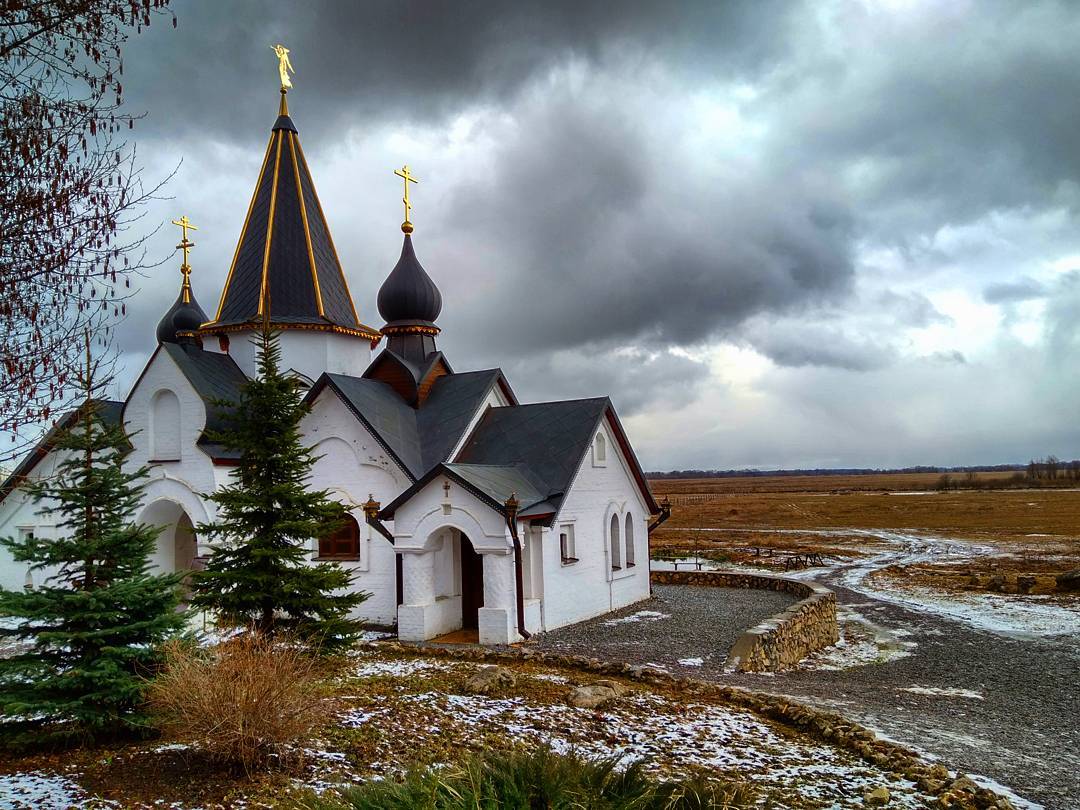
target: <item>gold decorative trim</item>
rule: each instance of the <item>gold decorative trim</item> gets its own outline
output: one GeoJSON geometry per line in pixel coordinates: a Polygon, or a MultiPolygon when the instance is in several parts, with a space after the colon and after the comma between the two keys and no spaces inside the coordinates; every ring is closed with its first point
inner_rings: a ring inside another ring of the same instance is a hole
{"type": "MultiPolygon", "coordinates": [[[[335,324],[283,323],[270,322],[274,331],[296,330],[309,331],[324,331],[372,340],[376,345],[381,339],[383,335],[373,330],[362,328],[356,329],[335,324]]],[[[198,335],[233,333],[245,331],[256,331],[262,328],[260,322],[253,321],[239,324],[220,325],[215,322],[208,322],[202,325],[198,331],[198,335]]]]}
{"type": "Polygon", "coordinates": [[[257,314],[264,317],[264,306],[268,291],[268,277],[269,257],[272,241],[274,218],[276,203],[276,194],[279,176],[281,149],[283,138],[282,131],[278,131],[274,171],[272,179],[271,198],[270,202],[265,243],[259,303],[257,314]]]}
{"type": "Polygon", "coordinates": [[[441,331],[439,327],[433,326],[407,325],[409,326],[384,326],[381,331],[383,335],[400,334],[421,334],[438,335],[441,331]]]}
{"type": "MultiPolygon", "coordinates": [[[[316,187],[312,178],[312,192],[321,218],[326,230],[326,235],[335,259],[338,271],[340,275],[355,322],[359,324],[360,322],[340,258],[336,249],[329,224],[322,207],[316,187]]],[[[311,179],[311,173],[304,154],[302,146],[297,137],[296,142],[296,148],[301,160],[304,164],[305,172],[311,179]]]]}
{"type": "Polygon", "coordinates": [[[325,317],[324,305],[319,282],[317,268],[313,250],[309,224],[307,217],[295,147],[296,137],[294,133],[289,133],[289,139],[290,153],[294,169],[294,176],[309,260],[316,299],[318,312],[321,317],[325,317]]]}
{"type": "Polygon", "coordinates": [[[238,258],[239,252],[244,242],[249,223],[273,145],[274,139],[273,134],[269,141],[258,177],[249,205],[248,209],[227,278],[221,296],[215,320],[219,320],[228,294],[238,258]]]}

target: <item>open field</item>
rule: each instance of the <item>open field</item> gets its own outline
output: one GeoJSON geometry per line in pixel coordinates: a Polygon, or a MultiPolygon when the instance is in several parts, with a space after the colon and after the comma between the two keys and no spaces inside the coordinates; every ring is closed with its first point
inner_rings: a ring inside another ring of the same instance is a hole
{"type": "Polygon", "coordinates": [[[748,478],[651,481],[657,497],[669,496],[673,504],[672,518],[653,536],[653,554],[703,554],[731,562],[785,570],[794,555],[849,559],[880,552],[882,540],[860,532],[887,530],[967,541],[992,548],[961,565],[926,560],[914,565],[886,567],[878,576],[951,590],[981,590],[1053,594],[1057,575],[1080,567],[1080,490],[1069,489],[955,490],[941,493],[923,489],[935,475],[905,474],[901,475],[748,478]]]}
{"type": "MultiPolygon", "coordinates": [[[[651,481],[655,492],[662,493],[754,493],[779,492],[914,491],[933,489],[941,478],[941,473],[890,473],[822,475],[756,476],[691,479],[655,479],[651,481]]],[[[978,479],[985,482],[1002,481],[1012,477],[1014,472],[977,472],[978,479]]],[[[953,479],[962,480],[964,473],[949,474],[953,479]]]]}

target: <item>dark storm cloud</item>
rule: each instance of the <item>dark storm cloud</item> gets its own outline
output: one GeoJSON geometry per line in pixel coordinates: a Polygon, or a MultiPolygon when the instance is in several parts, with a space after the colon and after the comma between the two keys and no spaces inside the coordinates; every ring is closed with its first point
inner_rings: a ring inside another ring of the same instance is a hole
{"type": "Polygon", "coordinates": [[[340,133],[340,127],[396,119],[429,120],[455,111],[461,104],[503,100],[551,64],[571,56],[594,62],[613,52],[656,52],[675,63],[735,75],[755,71],[778,56],[788,6],[778,0],[681,3],[677,11],[663,2],[632,0],[615,4],[555,0],[425,2],[421,0],[327,1],[297,3],[242,0],[218,2],[175,3],[179,26],[175,31],[164,21],[130,43],[127,62],[140,68],[126,75],[128,97],[133,106],[154,109],[164,99],[187,99],[181,117],[155,113],[146,130],[184,135],[193,130],[212,138],[250,139],[252,129],[266,126],[266,96],[273,94],[275,69],[269,45],[281,41],[290,48],[297,73],[294,106],[304,108],[307,134],[318,139],[340,133]]]}
{"type": "MultiPolygon", "coordinates": [[[[372,188],[332,173],[405,157],[427,182],[417,250],[445,292],[441,343],[459,368],[503,365],[525,399],[610,393],[618,406],[647,413],[670,390],[688,399],[717,384],[700,365],[665,350],[724,340],[770,358],[793,389],[764,392],[800,406],[817,421],[801,425],[800,458],[814,457],[816,443],[845,436],[842,463],[873,462],[870,435],[927,432],[917,452],[933,451],[939,415],[926,398],[955,399],[950,386],[988,386],[1021,362],[1044,402],[1074,395],[1071,368],[1080,368],[1080,284],[1035,280],[1036,268],[1080,250],[1080,155],[1074,134],[1080,130],[1080,14],[1067,2],[914,3],[879,9],[873,2],[658,2],[368,3],[177,2],[179,29],[156,25],[129,48],[125,81],[130,106],[151,113],[134,133],[164,172],[184,156],[183,176],[169,188],[182,208],[201,218],[196,287],[205,309],[214,309],[277,103],[271,42],[286,42],[298,71],[290,103],[325,204],[335,182],[339,188],[328,216],[363,320],[379,324],[371,305],[380,279],[396,259],[394,224],[372,223],[372,188]],[[928,282],[939,268],[938,290],[962,288],[1001,308],[1046,294],[1045,352],[1059,370],[1035,374],[1035,353],[986,358],[959,339],[911,363],[904,330],[956,327],[928,282]],[[877,420],[852,438],[844,388],[877,420]],[[1024,244],[997,228],[1011,216],[1021,217],[1024,244]],[[463,118],[469,129],[458,152],[445,147],[463,118]],[[389,133],[420,133],[403,147],[386,148],[389,133]],[[888,403],[875,400],[888,377],[888,403]],[[722,112],[715,121],[693,105],[722,112]]],[[[141,349],[175,294],[174,275],[167,284],[149,283],[135,302],[124,340],[141,349]]],[[[981,418],[984,438],[1006,431],[1030,403],[1013,400],[981,418]]],[[[740,437],[747,463],[770,428],[748,422],[740,437]]],[[[696,464],[730,465],[698,441],[696,464]]],[[[688,466],[683,461],[657,455],[646,466],[688,466]]],[[[1055,422],[1040,437],[1076,435],[1055,422]]],[[[767,419],[784,422],[791,415],[778,405],[767,419]]]]}

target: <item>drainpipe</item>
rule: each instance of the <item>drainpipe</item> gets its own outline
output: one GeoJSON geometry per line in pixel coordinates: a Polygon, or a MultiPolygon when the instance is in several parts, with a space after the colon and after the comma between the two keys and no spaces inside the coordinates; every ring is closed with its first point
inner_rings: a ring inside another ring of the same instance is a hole
{"type": "Polygon", "coordinates": [[[516,605],[518,632],[527,641],[532,635],[525,629],[525,618],[523,589],[522,550],[518,532],[517,517],[520,504],[514,491],[504,504],[507,525],[510,530],[514,545],[516,589],[516,605]]]}
{"type": "MultiPolygon", "coordinates": [[[[671,517],[671,503],[669,498],[666,494],[664,498],[659,504],[661,512],[655,521],[648,525],[647,532],[647,552],[650,562],[651,569],[651,534],[671,517]]],[[[653,592],[652,583],[650,572],[650,596],[653,592]]]]}
{"type": "Polygon", "coordinates": [[[369,494],[369,500],[362,505],[367,524],[373,528],[394,546],[394,538],[393,533],[389,531],[383,522],[377,517],[381,507],[380,503],[374,500],[373,495],[369,494]]]}
{"type": "Polygon", "coordinates": [[[649,535],[661,525],[669,519],[671,515],[671,504],[669,498],[665,495],[664,499],[659,504],[661,510],[657,519],[649,525],[647,531],[649,535]]]}

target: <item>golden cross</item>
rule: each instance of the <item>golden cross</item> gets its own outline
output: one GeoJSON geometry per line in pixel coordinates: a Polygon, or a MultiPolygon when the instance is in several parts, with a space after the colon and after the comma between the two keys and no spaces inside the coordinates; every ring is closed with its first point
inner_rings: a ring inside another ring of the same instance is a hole
{"type": "Polygon", "coordinates": [[[181,268],[181,272],[183,276],[182,292],[184,303],[190,303],[191,297],[191,293],[190,278],[191,268],[189,264],[189,250],[196,244],[188,239],[188,230],[198,230],[198,228],[192,224],[185,214],[178,220],[173,220],[172,224],[176,225],[182,229],[182,242],[175,247],[183,251],[183,262],[181,268]]]}
{"type": "Polygon", "coordinates": [[[407,165],[405,165],[399,170],[395,170],[394,174],[402,178],[404,183],[404,194],[403,201],[405,208],[405,220],[402,225],[402,230],[406,233],[411,233],[413,228],[410,219],[410,212],[412,207],[409,201],[409,183],[418,183],[418,180],[411,174],[407,165]]]}

